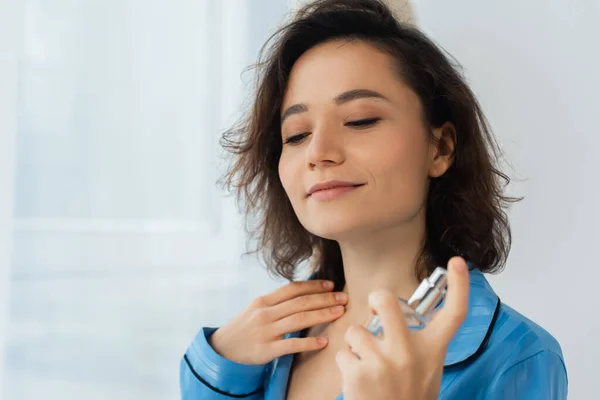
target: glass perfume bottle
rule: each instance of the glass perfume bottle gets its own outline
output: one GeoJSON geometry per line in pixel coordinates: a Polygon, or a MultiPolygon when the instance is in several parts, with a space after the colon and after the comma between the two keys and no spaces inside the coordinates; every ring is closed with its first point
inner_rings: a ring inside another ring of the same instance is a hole
{"type": "MultiPolygon", "coordinates": [[[[446,294],[447,284],[447,271],[443,268],[437,267],[430,276],[424,279],[409,299],[398,298],[408,323],[409,329],[415,330],[419,330],[424,328],[432,318],[434,310],[442,303],[446,294]]],[[[383,328],[381,324],[380,319],[377,315],[373,315],[367,325],[367,329],[375,336],[379,336],[383,334],[383,328]]]]}

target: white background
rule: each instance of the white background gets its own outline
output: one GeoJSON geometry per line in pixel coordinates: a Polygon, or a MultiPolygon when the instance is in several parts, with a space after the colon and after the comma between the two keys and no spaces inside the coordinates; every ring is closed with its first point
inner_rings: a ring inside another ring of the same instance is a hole
{"type": "Polygon", "coordinates": [[[507,171],[514,179],[510,194],[526,197],[524,201],[513,206],[510,214],[513,230],[513,246],[506,269],[501,275],[491,277],[491,282],[502,300],[544,327],[558,339],[562,346],[569,376],[570,399],[598,399],[600,384],[596,373],[600,350],[597,338],[600,332],[598,289],[600,262],[597,255],[600,223],[600,195],[597,154],[600,144],[598,121],[600,106],[600,2],[595,0],[568,2],[541,0],[491,2],[456,0],[451,2],[437,1],[421,1],[418,10],[421,27],[464,65],[467,77],[483,105],[512,169],[507,171]]]}
{"type": "MultiPolygon", "coordinates": [[[[253,73],[241,71],[255,60],[260,45],[287,13],[286,0],[146,1],[0,0],[0,334],[2,393],[5,399],[172,399],[178,397],[178,361],[199,326],[222,324],[254,297],[276,286],[250,257],[239,257],[244,248],[242,225],[233,205],[214,185],[219,169],[218,134],[234,121],[253,73]]],[[[574,2],[541,0],[492,2],[424,0],[416,3],[417,19],[427,33],[460,61],[468,79],[482,103],[512,168],[510,194],[526,197],[511,210],[514,244],[505,273],[490,278],[501,299],[549,330],[562,344],[569,374],[571,399],[592,399],[600,390],[595,368],[600,355],[596,338],[600,330],[596,285],[600,279],[596,254],[600,196],[594,158],[600,146],[596,125],[600,90],[600,2],[591,0],[574,2]]]]}

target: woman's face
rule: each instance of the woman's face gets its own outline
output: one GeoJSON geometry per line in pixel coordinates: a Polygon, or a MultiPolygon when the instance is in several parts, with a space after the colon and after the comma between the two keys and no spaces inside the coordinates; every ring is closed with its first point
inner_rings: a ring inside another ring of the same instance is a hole
{"type": "MultiPolygon", "coordinates": [[[[338,241],[348,235],[362,234],[407,223],[424,211],[429,177],[442,175],[450,165],[450,158],[438,155],[438,145],[430,139],[430,129],[423,123],[422,109],[418,96],[400,81],[394,69],[392,58],[364,42],[331,41],[315,47],[303,54],[293,66],[281,109],[282,123],[281,130],[283,145],[279,166],[279,177],[299,220],[307,230],[318,236],[338,241]],[[320,184],[339,187],[312,192],[320,184]]],[[[437,137],[442,133],[441,129],[432,131],[437,137]]]]}

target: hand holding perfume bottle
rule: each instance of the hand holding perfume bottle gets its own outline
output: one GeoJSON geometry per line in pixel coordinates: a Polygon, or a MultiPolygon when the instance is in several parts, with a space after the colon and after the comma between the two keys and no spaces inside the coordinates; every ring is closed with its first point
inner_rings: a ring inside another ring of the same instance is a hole
{"type": "MultiPolygon", "coordinates": [[[[441,267],[437,267],[429,277],[424,279],[412,295],[408,300],[398,298],[403,312],[407,320],[409,328],[415,330],[422,329],[428,324],[432,317],[436,308],[442,303],[446,294],[447,282],[447,273],[445,269],[441,267]]],[[[379,336],[383,334],[383,330],[380,319],[377,315],[373,315],[366,328],[375,336],[379,336]]]]}
{"type": "Polygon", "coordinates": [[[342,375],[342,387],[345,400],[370,399],[438,399],[447,346],[466,317],[469,297],[469,274],[465,260],[455,256],[449,261],[447,271],[442,268],[437,269],[421,283],[415,292],[408,300],[400,299],[389,291],[373,292],[369,298],[369,306],[375,313],[367,326],[353,325],[347,331],[345,337],[348,347],[337,352],[336,361],[342,375]]]}

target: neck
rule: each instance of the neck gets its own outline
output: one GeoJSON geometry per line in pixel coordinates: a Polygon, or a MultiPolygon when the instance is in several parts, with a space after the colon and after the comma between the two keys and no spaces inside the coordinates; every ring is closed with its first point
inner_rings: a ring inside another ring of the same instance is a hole
{"type": "Polygon", "coordinates": [[[343,318],[349,323],[356,324],[364,324],[369,316],[368,296],[374,290],[386,289],[398,296],[406,299],[410,297],[419,284],[415,272],[419,254],[423,246],[425,235],[425,225],[424,216],[420,215],[405,225],[392,227],[364,235],[359,238],[338,241],[341,250],[346,281],[343,291],[348,294],[348,301],[343,318]]]}

